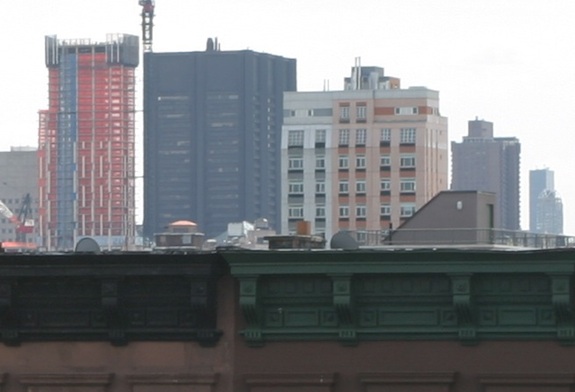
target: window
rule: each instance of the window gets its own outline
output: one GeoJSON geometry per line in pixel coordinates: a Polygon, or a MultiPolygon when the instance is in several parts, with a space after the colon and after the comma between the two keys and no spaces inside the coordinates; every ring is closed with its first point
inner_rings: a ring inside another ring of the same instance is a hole
{"type": "Polygon", "coordinates": [[[367,214],[367,209],[365,205],[357,205],[356,208],[356,218],[365,218],[367,214]]]}
{"type": "Polygon", "coordinates": [[[367,130],[368,129],[357,129],[356,132],[356,145],[364,145],[366,144],[367,130]]]}
{"type": "Polygon", "coordinates": [[[304,186],[302,182],[290,182],[288,186],[288,193],[291,194],[303,194],[304,192],[304,186]]]}
{"type": "Polygon", "coordinates": [[[349,129],[340,129],[339,132],[339,139],[338,144],[341,146],[345,146],[349,145],[349,129]]]}
{"type": "Polygon", "coordinates": [[[381,156],[380,157],[380,167],[390,167],[391,165],[391,159],[389,155],[383,155],[381,156]]]}
{"type": "Polygon", "coordinates": [[[380,205],[380,215],[383,216],[387,217],[391,215],[391,208],[390,204],[384,204],[380,205]]]}
{"type": "Polygon", "coordinates": [[[415,192],[416,188],[416,184],[415,179],[409,178],[411,179],[401,179],[400,184],[400,191],[403,193],[410,193],[415,192]]]}
{"type": "Polygon", "coordinates": [[[358,120],[365,120],[367,116],[367,107],[363,105],[356,107],[356,116],[358,120]]]}
{"type": "Polygon", "coordinates": [[[291,218],[303,218],[304,214],[303,213],[303,206],[292,206],[288,208],[288,217],[291,218]]]}
{"type": "Polygon", "coordinates": [[[349,110],[349,106],[341,106],[340,109],[340,119],[345,120],[349,120],[349,116],[350,114],[349,110]]]}
{"type": "Polygon", "coordinates": [[[365,155],[357,155],[356,158],[356,169],[365,169],[366,167],[366,159],[365,155]]]}
{"type": "Polygon", "coordinates": [[[338,165],[339,169],[347,169],[349,166],[349,161],[348,156],[344,155],[340,155],[339,158],[338,165]]]}
{"type": "Polygon", "coordinates": [[[356,182],[356,192],[359,193],[365,193],[366,191],[366,182],[362,180],[356,182]]]}
{"type": "Polygon", "coordinates": [[[382,179],[380,182],[380,190],[383,191],[390,191],[391,187],[391,183],[389,179],[382,179]]]}
{"type": "Polygon", "coordinates": [[[325,157],[323,156],[316,156],[315,162],[315,166],[316,170],[321,170],[325,169],[325,157]]]}
{"type": "Polygon", "coordinates": [[[396,107],[395,110],[395,114],[398,115],[411,115],[418,114],[418,108],[416,107],[396,107]]]}
{"type": "Polygon", "coordinates": [[[320,129],[315,131],[315,143],[318,144],[318,143],[325,144],[326,140],[326,130],[324,129],[320,129]]]}
{"type": "Polygon", "coordinates": [[[390,142],[391,140],[391,129],[389,128],[384,128],[380,130],[380,141],[383,142],[390,142]]]}
{"type": "Polygon", "coordinates": [[[303,147],[304,141],[304,131],[302,130],[290,130],[288,134],[288,147],[292,147],[296,146],[303,147]]]}
{"type": "Polygon", "coordinates": [[[315,213],[315,217],[318,218],[325,218],[325,206],[316,206],[315,213]]]}
{"type": "Polygon", "coordinates": [[[316,182],[315,187],[315,193],[318,194],[324,194],[325,192],[325,182],[321,181],[322,182],[316,182]]]}
{"type": "Polygon", "coordinates": [[[343,206],[343,205],[339,207],[339,217],[341,218],[345,218],[349,217],[349,207],[347,206],[343,206]]]}
{"type": "Polygon", "coordinates": [[[415,168],[415,155],[401,155],[400,158],[400,168],[415,168]]]}
{"type": "Polygon", "coordinates": [[[288,163],[288,169],[291,170],[299,170],[303,169],[303,158],[301,157],[297,157],[299,158],[289,158],[288,163]]]}
{"type": "Polygon", "coordinates": [[[400,131],[400,144],[414,144],[416,141],[416,129],[414,128],[402,128],[400,131]]]}
{"type": "Polygon", "coordinates": [[[415,204],[411,203],[402,203],[400,207],[400,216],[403,217],[411,217],[415,212],[415,204]]]}
{"type": "Polygon", "coordinates": [[[339,193],[342,194],[347,194],[349,191],[349,186],[348,181],[343,180],[345,181],[339,181],[339,193]]]}

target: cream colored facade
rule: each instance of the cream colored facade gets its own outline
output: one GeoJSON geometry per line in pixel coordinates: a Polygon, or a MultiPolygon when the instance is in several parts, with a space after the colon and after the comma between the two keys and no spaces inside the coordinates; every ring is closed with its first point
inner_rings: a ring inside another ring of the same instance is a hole
{"type": "Polygon", "coordinates": [[[395,84],[373,84],[374,88],[338,91],[312,92],[288,92],[284,94],[284,125],[282,131],[282,234],[293,233],[298,220],[304,219],[311,222],[312,233],[324,234],[328,240],[337,231],[346,229],[363,232],[397,227],[437,193],[448,188],[448,143],[447,120],[439,112],[439,92],[422,87],[399,89],[399,81],[395,84]]]}

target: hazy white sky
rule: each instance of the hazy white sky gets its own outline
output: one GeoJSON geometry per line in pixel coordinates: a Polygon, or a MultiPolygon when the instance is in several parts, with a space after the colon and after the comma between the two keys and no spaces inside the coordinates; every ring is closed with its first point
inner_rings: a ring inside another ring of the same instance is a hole
{"type": "MultiPolygon", "coordinates": [[[[522,144],[522,228],[528,228],[528,170],[547,167],[555,171],[555,185],[565,204],[565,233],[575,235],[575,181],[571,171],[575,163],[575,2],[571,0],[356,0],[241,0],[156,0],[156,17],[154,21],[154,52],[204,50],[207,37],[218,37],[222,50],[250,49],[298,59],[298,87],[299,91],[322,90],[327,79],[331,90],[341,89],[356,56],[361,58],[362,66],[384,66],[386,74],[402,78],[402,87],[425,86],[440,91],[441,113],[449,119],[450,140],[460,141],[467,132],[467,121],[478,117],[494,123],[496,136],[517,136],[522,144]]],[[[106,33],[122,33],[141,34],[139,0],[20,0],[10,2],[2,1],[3,21],[0,27],[2,53],[0,64],[0,151],[15,145],[37,145],[37,111],[47,107],[47,73],[44,63],[44,35],[56,34],[61,38],[87,38],[104,41],[106,33]]]]}

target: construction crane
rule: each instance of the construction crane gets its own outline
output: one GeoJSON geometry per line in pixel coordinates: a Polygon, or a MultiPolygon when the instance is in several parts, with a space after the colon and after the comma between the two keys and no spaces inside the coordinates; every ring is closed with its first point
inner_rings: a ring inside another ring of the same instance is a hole
{"type": "Polygon", "coordinates": [[[153,28],[154,6],[154,0],[139,0],[139,5],[142,6],[142,33],[143,49],[144,53],[152,52],[153,28]]]}
{"type": "Polygon", "coordinates": [[[15,232],[16,234],[16,242],[21,243],[26,243],[26,234],[32,233],[34,230],[34,220],[30,218],[32,210],[31,207],[31,199],[30,194],[26,194],[23,199],[18,215],[15,214],[0,200],[0,214],[3,216],[16,226],[15,232]]]}

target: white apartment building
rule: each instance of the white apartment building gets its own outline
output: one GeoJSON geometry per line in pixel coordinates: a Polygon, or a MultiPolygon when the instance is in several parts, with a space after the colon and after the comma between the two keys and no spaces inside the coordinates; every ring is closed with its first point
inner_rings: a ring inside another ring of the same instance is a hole
{"type": "Polygon", "coordinates": [[[328,240],[339,230],[352,230],[360,233],[397,227],[437,193],[448,188],[448,148],[447,119],[441,116],[439,110],[439,92],[422,87],[400,88],[398,79],[384,76],[382,67],[353,67],[351,78],[345,78],[346,89],[342,91],[302,92],[284,92],[284,124],[282,128],[282,234],[294,233],[298,220],[310,221],[312,233],[325,235],[328,240]]]}

